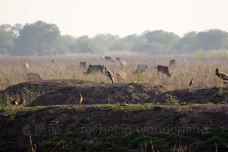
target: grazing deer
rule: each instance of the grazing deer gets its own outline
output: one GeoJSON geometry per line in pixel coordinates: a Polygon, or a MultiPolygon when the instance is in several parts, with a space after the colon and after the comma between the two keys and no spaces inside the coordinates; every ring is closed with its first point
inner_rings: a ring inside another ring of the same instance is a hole
{"type": "Polygon", "coordinates": [[[169,71],[169,70],[168,66],[158,65],[157,66],[158,75],[161,73],[166,75],[167,77],[171,77],[172,72],[171,74],[169,71]]]}
{"type": "Polygon", "coordinates": [[[170,66],[174,66],[176,64],[176,60],[175,59],[171,59],[169,63],[170,66]]]}
{"type": "Polygon", "coordinates": [[[228,81],[228,74],[221,72],[220,73],[218,68],[217,67],[215,72],[216,76],[217,76],[223,80],[228,81]]]}
{"type": "Polygon", "coordinates": [[[114,58],[118,61],[120,61],[120,57],[118,57],[114,58]]]}
{"type": "Polygon", "coordinates": [[[35,73],[27,73],[27,80],[30,81],[38,81],[42,80],[42,79],[40,75],[41,74],[35,73]]]}
{"type": "Polygon", "coordinates": [[[104,56],[105,61],[109,61],[114,62],[116,61],[115,58],[114,58],[110,56],[104,56]]]}
{"type": "Polygon", "coordinates": [[[89,65],[87,70],[88,71],[83,74],[99,73],[97,72],[104,73],[105,72],[105,68],[107,68],[103,65],[89,65]]]}
{"type": "Polygon", "coordinates": [[[118,82],[122,82],[126,80],[127,79],[127,75],[124,71],[120,71],[116,74],[117,80],[118,82]]]}
{"type": "Polygon", "coordinates": [[[145,72],[149,69],[149,65],[147,64],[138,64],[137,67],[136,71],[133,72],[133,74],[136,74],[141,72],[145,72]]]}
{"type": "Polygon", "coordinates": [[[55,59],[51,59],[51,63],[54,64],[56,62],[55,59]]]}
{"type": "Polygon", "coordinates": [[[80,62],[80,68],[85,69],[86,69],[86,62],[80,62]]]}

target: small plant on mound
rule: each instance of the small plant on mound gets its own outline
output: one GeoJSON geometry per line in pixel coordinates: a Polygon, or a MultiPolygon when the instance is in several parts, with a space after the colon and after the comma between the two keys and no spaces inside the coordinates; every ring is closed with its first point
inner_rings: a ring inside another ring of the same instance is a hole
{"type": "Polygon", "coordinates": [[[13,119],[16,117],[17,112],[21,110],[22,108],[22,106],[17,106],[6,104],[0,104],[0,110],[1,110],[5,111],[10,118],[13,119]]]}
{"type": "Polygon", "coordinates": [[[176,96],[170,94],[166,94],[166,99],[169,104],[174,104],[174,105],[178,104],[178,100],[176,96]]]}
{"type": "Polygon", "coordinates": [[[145,152],[149,151],[153,152],[159,152],[159,150],[157,150],[155,151],[154,146],[152,140],[149,142],[145,142],[144,144],[140,144],[140,148],[141,152],[145,152]]]}
{"type": "Polygon", "coordinates": [[[224,83],[222,79],[220,78],[218,78],[217,85],[218,90],[217,91],[217,95],[219,96],[223,96],[224,95],[223,84],[224,83]]]}
{"type": "Polygon", "coordinates": [[[200,131],[201,136],[204,137],[211,137],[213,135],[214,131],[211,127],[203,127],[200,131]]]}
{"type": "Polygon", "coordinates": [[[133,82],[138,83],[143,83],[144,81],[143,75],[144,77],[144,71],[140,70],[142,71],[137,72],[134,76],[132,82],[135,83],[133,82]]]}
{"type": "Polygon", "coordinates": [[[9,86],[11,84],[12,76],[8,75],[10,74],[3,73],[3,79],[6,81],[4,81],[6,86],[9,86]]]}
{"type": "Polygon", "coordinates": [[[18,111],[20,111],[21,107],[15,107],[11,105],[7,105],[6,107],[5,105],[5,109],[7,113],[10,117],[12,119],[14,119],[15,118],[18,111]]]}
{"type": "Polygon", "coordinates": [[[217,93],[218,96],[223,96],[224,94],[224,92],[223,87],[219,87],[217,93]]]}
{"type": "Polygon", "coordinates": [[[183,145],[181,144],[177,146],[178,145],[176,145],[171,148],[171,152],[190,152],[190,150],[188,150],[188,146],[187,145],[183,145]]]}
{"type": "Polygon", "coordinates": [[[0,105],[6,105],[10,104],[11,105],[14,100],[14,98],[9,96],[6,94],[4,97],[0,98],[0,105]]]}

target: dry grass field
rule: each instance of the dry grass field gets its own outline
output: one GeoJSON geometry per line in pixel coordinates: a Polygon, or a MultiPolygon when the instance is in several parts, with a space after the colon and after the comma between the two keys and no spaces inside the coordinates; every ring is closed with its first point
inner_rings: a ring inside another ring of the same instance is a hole
{"type": "MultiPolygon", "coordinates": [[[[160,85],[164,87],[168,90],[188,88],[189,81],[193,78],[194,79],[194,83],[192,87],[205,87],[217,85],[219,82],[215,75],[215,68],[218,67],[222,72],[228,73],[228,58],[216,57],[204,58],[200,58],[188,56],[185,57],[181,56],[158,56],[154,57],[140,56],[128,56],[120,58],[128,62],[124,70],[127,74],[128,78],[125,82],[146,83],[150,83],[156,85],[160,85]],[[169,78],[165,76],[158,76],[156,66],[159,65],[169,65],[169,60],[174,59],[176,60],[176,65],[168,68],[172,72],[172,76],[169,78]],[[144,74],[137,75],[133,75],[132,72],[136,70],[138,64],[142,64],[145,63],[149,65],[149,70],[144,74]]],[[[3,89],[11,85],[18,84],[16,83],[27,81],[26,73],[29,72],[39,73],[44,80],[61,79],[79,79],[92,81],[97,82],[106,83],[110,83],[108,79],[104,75],[98,74],[85,75],[83,74],[87,69],[81,69],[79,65],[79,61],[86,61],[87,65],[92,64],[101,64],[106,66],[113,71],[116,80],[116,73],[121,69],[118,62],[113,63],[108,61],[101,60],[101,56],[91,55],[77,55],[79,56],[65,57],[0,57],[0,89],[3,89]],[[24,63],[28,63],[30,67],[29,71],[24,68],[24,63]],[[51,59],[55,59],[55,63],[52,63],[51,59]]]]}
{"type": "Polygon", "coordinates": [[[80,55],[76,56],[45,57],[0,57],[0,85],[1,101],[14,101],[12,97],[15,97],[15,101],[29,101],[34,102],[36,106],[31,106],[9,105],[2,104],[0,108],[0,151],[14,151],[19,148],[22,151],[55,151],[93,151],[144,152],[148,151],[181,152],[199,151],[206,152],[220,152],[227,151],[228,136],[228,132],[227,128],[228,124],[227,115],[227,92],[228,88],[224,85],[223,89],[219,90],[222,83],[215,75],[215,69],[218,68],[225,73],[228,73],[228,58],[222,57],[214,57],[202,58],[190,56],[158,56],[154,57],[142,56],[125,56],[120,58],[128,63],[124,69],[128,77],[124,83],[130,84],[112,84],[108,78],[101,74],[94,74],[84,75],[85,69],[80,69],[80,62],[84,61],[88,64],[99,64],[104,65],[112,71],[116,80],[116,73],[121,70],[119,62],[103,61],[100,55],[80,55]],[[54,80],[52,81],[31,82],[19,84],[18,83],[27,81],[27,72],[39,73],[44,80],[54,80]],[[162,75],[158,76],[156,65],[163,65],[168,66],[172,76],[168,77],[162,75]],[[132,74],[136,69],[138,64],[149,64],[149,70],[143,74],[132,74]],[[191,91],[187,89],[190,81],[193,77],[194,82],[192,88],[203,88],[195,91],[191,91]],[[82,105],[77,104],[81,93],[84,97],[82,105]],[[169,62],[172,58],[176,60],[175,66],[169,66],[169,62]],[[106,130],[115,127],[115,132],[107,132],[106,130]],[[24,63],[29,63],[29,70],[25,68],[24,63]],[[58,132],[53,135],[53,126],[58,132]],[[160,89],[165,89],[165,92],[158,93],[160,89]],[[83,83],[89,81],[97,82],[99,83],[83,83]],[[128,101],[126,105],[119,101],[128,101]],[[38,106],[36,101],[41,102],[38,106]],[[37,147],[33,147],[35,143],[37,147]]]}

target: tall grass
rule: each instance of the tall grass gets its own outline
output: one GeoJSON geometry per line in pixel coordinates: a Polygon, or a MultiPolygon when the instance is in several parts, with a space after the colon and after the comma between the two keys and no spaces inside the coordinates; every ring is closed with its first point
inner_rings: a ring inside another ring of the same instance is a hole
{"type": "MultiPolygon", "coordinates": [[[[125,82],[134,82],[136,76],[132,72],[136,70],[137,64],[146,63],[149,65],[149,70],[139,79],[144,79],[140,82],[146,83],[150,83],[154,85],[161,85],[169,90],[177,89],[181,89],[188,88],[189,81],[194,77],[194,82],[193,87],[206,87],[215,85],[219,82],[215,75],[215,68],[218,67],[222,72],[228,73],[228,62],[227,58],[223,57],[210,57],[206,58],[190,57],[185,57],[186,59],[184,61],[184,57],[178,56],[149,57],[141,56],[130,56],[126,57],[122,57],[128,62],[124,70],[127,74],[128,78],[125,82]],[[165,76],[158,76],[156,68],[157,65],[169,65],[169,59],[176,59],[176,64],[174,67],[170,67],[170,71],[172,72],[172,76],[169,78],[165,76]]],[[[79,64],[80,61],[85,61],[89,64],[103,64],[110,68],[114,74],[120,69],[119,63],[113,63],[101,60],[100,56],[77,56],[75,57],[8,57],[0,57],[0,89],[3,89],[10,85],[11,85],[26,81],[26,76],[27,70],[23,67],[23,63],[27,62],[30,66],[30,72],[33,72],[41,74],[42,78],[46,80],[59,79],[79,79],[92,81],[106,83],[110,83],[108,79],[104,75],[98,74],[89,75],[87,76],[83,74],[86,69],[80,69],[79,64]],[[56,62],[52,64],[51,59],[55,58],[56,62]]]]}

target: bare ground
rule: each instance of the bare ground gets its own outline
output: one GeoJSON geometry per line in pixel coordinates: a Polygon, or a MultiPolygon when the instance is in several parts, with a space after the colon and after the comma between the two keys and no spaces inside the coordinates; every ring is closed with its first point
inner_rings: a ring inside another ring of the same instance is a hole
{"type": "Polygon", "coordinates": [[[170,152],[175,145],[183,147],[187,146],[186,152],[215,152],[217,147],[218,152],[224,152],[228,150],[228,119],[226,119],[228,114],[228,109],[227,105],[215,104],[188,105],[182,106],[164,105],[146,104],[142,105],[138,104],[122,105],[111,105],[85,105],[81,106],[75,105],[67,106],[31,107],[16,109],[0,110],[0,151],[27,151],[29,148],[28,140],[31,135],[33,142],[37,147],[37,151],[48,152],[52,151],[59,143],[65,143],[58,147],[57,151],[70,151],[95,151],[134,152],[140,152],[147,150],[148,152],[153,151],[152,144],[155,151],[170,152]]]}
{"type": "Polygon", "coordinates": [[[83,96],[83,100],[82,104],[103,104],[126,103],[169,103],[174,104],[181,103],[179,104],[198,103],[224,103],[224,104],[228,102],[228,85],[221,87],[199,88],[176,90],[171,91],[167,91],[161,86],[155,86],[151,84],[145,83],[125,83],[107,84],[95,83],[87,81],[77,80],[52,80],[50,81],[26,82],[15,85],[9,87],[4,90],[0,91],[0,101],[4,103],[12,103],[17,100],[18,101],[22,101],[27,106],[54,105],[75,104],[79,104],[81,94],[83,96]]]}
{"type": "Polygon", "coordinates": [[[102,84],[79,80],[52,80],[50,81],[26,82],[11,86],[0,92],[0,99],[1,103],[0,112],[0,151],[28,151],[29,147],[28,139],[31,135],[33,144],[37,145],[37,151],[47,152],[54,151],[62,152],[81,151],[88,151],[139,152],[145,151],[150,152],[158,150],[162,152],[172,152],[187,148],[186,152],[216,152],[214,151],[223,152],[228,151],[228,103],[228,86],[219,87],[201,88],[167,91],[161,86],[155,86],[151,84],[140,83],[102,84]],[[25,106],[11,106],[15,100],[20,101],[24,101],[25,106]],[[82,105],[79,105],[80,93],[84,99],[82,105]]]}

